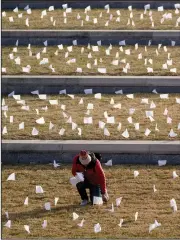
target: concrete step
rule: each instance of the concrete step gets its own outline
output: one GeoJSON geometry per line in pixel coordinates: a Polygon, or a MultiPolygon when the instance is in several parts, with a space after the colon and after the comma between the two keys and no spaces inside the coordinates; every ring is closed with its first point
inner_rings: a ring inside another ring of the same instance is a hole
{"type": "Polygon", "coordinates": [[[62,3],[67,3],[69,7],[76,8],[84,8],[88,6],[90,4],[92,8],[104,8],[105,4],[110,4],[111,9],[112,8],[126,8],[130,5],[132,5],[134,9],[135,8],[144,9],[144,5],[149,4],[151,5],[151,9],[157,9],[158,7],[163,5],[165,9],[174,9],[174,4],[178,3],[176,2],[178,1],[141,1],[143,0],[135,1],[111,1],[107,0],[99,1],[91,0],[87,1],[83,1],[65,0],[57,1],[51,0],[53,1],[35,0],[15,0],[17,1],[11,0],[2,0],[2,9],[13,9],[17,6],[20,8],[24,9],[28,4],[32,8],[47,8],[52,5],[56,8],[62,8],[62,3]]]}
{"type": "Polygon", "coordinates": [[[145,31],[137,30],[132,31],[130,30],[93,30],[89,31],[85,30],[80,31],[72,30],[2,30],[1,37],[2,37],[1,42],[2,46],[15,45],[18,38],[19,42],[19,45],[26,46],[30,43],[33,45],[43,45],[43,42],[47,40],[49,46],[57,45],[59,44],[72,45],[72,41],[76,38],[78,45],[82,45],[90,43],[96,45],[97,45],[97,41],[101,40],[103,45],[108,45],[110,44],[119,45],[119,41],[126,40],[126,45],[133,45],[137,43],[141,45],[148,45],[149,40],[152,40],[152,45],[157,45],[161,43],[164,45],[171,46],[171,41],[176,41],[176,46],[180,46],[180,31],[176,30],[160,30],[162,31],[156,30],[143,30],[145,31]]]}
{"type": "Polygon", "coordinates": [[[167,160],[167,164],[175,165],[180,163],[180,141],[121,141],[89,140],[67,140],[63,141],[57,140],[2,140],[2,164],[33,163],[51,163],[55,159],[63,163],[71,163],[74,155],[76,155],[80,150],[85,149],[90,151],[102,153],[103,158],[103,162],[105,162],[109,159],[113,159],[113,164],[157,164],[159,160],[167,160]]]}
{"type": "Polygon", "coordinates": [[[40,93],[53,94],[59,94],[59,90],[66,89],[68,93],[73,94],[84,94],[84,88],[93,88],[93,93],[98,93],[100,92],[106,94],[113,94],[121,88],[122,88],[124,93],[150,93],[156,88],[157,92],[162,93],[180,93],[180,77],[174,76],[173,77],[167,76],[160,77],[148,76],[128,76],[130,77],[122,76],[65,76],[41,76],[43,75],[35,76],[29,76],[21,75],[17,76],[4,75],[2,78],[2,94],[6,95],[13,91],[20,94],[29,94],[34,90],[38,89],[40,93]]]}

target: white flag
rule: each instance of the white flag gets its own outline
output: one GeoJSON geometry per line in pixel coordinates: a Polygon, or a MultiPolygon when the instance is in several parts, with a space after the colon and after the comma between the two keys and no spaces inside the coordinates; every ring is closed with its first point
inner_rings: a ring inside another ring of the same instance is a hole
{"type": "Polygon", "coordinates": [[[15,181],[15,173],[12,173],[12,175],[11,173],[7,179],[7,181],[11,180],[15,181]]]}

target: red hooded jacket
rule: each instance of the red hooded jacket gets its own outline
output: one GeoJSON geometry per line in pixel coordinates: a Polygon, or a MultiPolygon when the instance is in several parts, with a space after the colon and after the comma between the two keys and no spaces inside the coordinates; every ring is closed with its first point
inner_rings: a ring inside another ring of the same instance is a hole
{"type": "Polygon", "coordinates": [[[78,172],[83,172],[84,176],[90,183],[94,185],[98,185],[99,184],[101,189],[101,193],[104,194],[106,191],[106,181],[104,172],[101,165],[100,161],[97,158],[93,165],[93,160],[86,166],[82,165],[80,161],[79,160],[79,155],[76,155],[73,160],[72,173],[75,177],[77,171],[78,172]]]}

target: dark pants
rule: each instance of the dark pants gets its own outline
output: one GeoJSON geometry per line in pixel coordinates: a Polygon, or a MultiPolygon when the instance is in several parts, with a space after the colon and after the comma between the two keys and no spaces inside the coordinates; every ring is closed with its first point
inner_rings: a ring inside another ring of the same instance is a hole
{"type": "Polygon", "coordinates": [[[86,190],[87,189],[91,190],[90,191],[90,199],[92,204],[93,202],[93,198],[94,196],[99,197],[103,196],[101,194],[100,186],[98,185],[94,185],[90,183],[85,179],[85,181],[84,182],[80,182],[76,184],[77,189],[80,195],[82,200],[88,200],[88,196],[86,190]]]}

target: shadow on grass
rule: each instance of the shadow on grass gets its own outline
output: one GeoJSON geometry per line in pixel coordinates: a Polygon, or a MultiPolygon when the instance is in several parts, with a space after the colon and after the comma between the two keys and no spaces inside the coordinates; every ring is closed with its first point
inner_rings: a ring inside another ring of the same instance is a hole
{"type": "MultiPolygon", "coordinates": [[[[58,214],[62,213],[62,211],[68,212],[72,212],[78,209],[83,208],[83,207],[78,204],[72,204],[70,205],[65,205],[59,206],[55,208],[53,208],[49,211],[45,210],[46,209],[41,209],[37,208],[31,211],[22,212],[18,213],[9,213],[9,216],[11,220],[16,220],[32,218],[37,217],[35,218],[47,217],[47,212],[49,217],[51,215],[53,215],[54,216],[58,214]]],[[[7,220],[6,216],[3,213],[2,218],[2,222],[6,222],[7,220]]]]}

